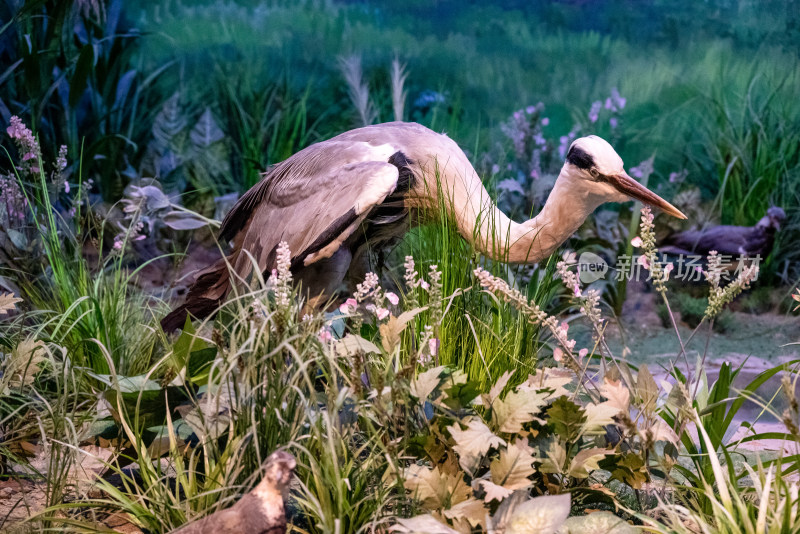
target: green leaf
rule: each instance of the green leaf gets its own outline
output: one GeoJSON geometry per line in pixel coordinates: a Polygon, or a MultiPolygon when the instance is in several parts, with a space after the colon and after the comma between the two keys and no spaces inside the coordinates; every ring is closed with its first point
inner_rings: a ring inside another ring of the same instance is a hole
{"type": "MultiPolygon", "coordinates": [[[[187,316],[183,329],[180,335],[173,345],[173,352],[170,361],[173,371],[177,374],[181,372],[189,364],[190,356],[197,352],[199,360],[198,365],[201,367],[206,364],[209,353],[206,349],[213,348],[216,354],[216,348],[203,339],[196,335],[196,332],[189,317],[187,316]]],[[[191,377],[191,372],[187,368],[187,379],[191,377]]]]}
{"type": "Polygon", "coordinates": [[[69,98],[68,102],[70,107],[75,108],[88,84],[88,77],[94,65],[94,46],[90,43],[83,46],[80,52],[73,75],[71,79],[69,91],[69,98]]]}
{"type": "Polygon", "coordinates": [[[549,422],[553,427],[556,434],[568,442],[574,442],[580,436],[583,426],[586,421],[586,416],[584,410],[565,396],[562,396],[555,400],[547,411],[549,422]]]}

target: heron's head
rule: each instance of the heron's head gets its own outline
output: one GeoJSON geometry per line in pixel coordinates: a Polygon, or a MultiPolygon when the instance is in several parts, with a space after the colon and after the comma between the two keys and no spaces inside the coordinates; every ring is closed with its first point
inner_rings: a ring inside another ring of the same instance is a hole
{"type": "Polygon", "coordinates": [[[622,202],[630,200],[636,200],[653,207],[658,208],[671,215],[681,219],[686,219],[685,215],[671,204],[645,187],[628,175],[624,169],[623,161],[610,144],[599,137],[593,135],[577,139],[573,142],[567,154],[565,165],[570,167],[570,175],[577,177],[582,180],[582,187],[605,202],[622,202]]]}

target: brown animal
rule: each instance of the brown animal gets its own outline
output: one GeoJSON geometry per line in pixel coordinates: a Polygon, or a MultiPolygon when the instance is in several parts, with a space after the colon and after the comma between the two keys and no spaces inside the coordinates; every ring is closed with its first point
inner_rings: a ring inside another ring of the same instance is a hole
{"type": "Polygon", "coordinates": [[[359,128],[310,146],[271,168],[257,185],[244,194],[222,223],[220,240],[233,240],[233,253],[199,275],[184,304],[162,319],[165,332],[182,327],[188,314],[201,319],[214,313],[231,289],[231,280],[246,280],[252,273],[254,259],[258,270],[268,273],[275,268],[277,245],[286,240],[292,253],[292,272],[312,296],[331,296],[347,277],[360,279],[366,270],[364,258],[370,246],[375,246],[402,235],[409,226],[409,209],[418,209],[429,216],[437,216],[442,195],[460,234],[485,255],[506,262],[536,262],[547,257],[576,230],[593,210],[605,202],[637,199],[677,217],[686,218],[679,210],[632,179],[624,170],[622,160],[608,143],[595,135],[575,140],[570,148],[565,163],[543,210],[535,217],[523,223],[513,222],[495,206],[467,157],[453,140],[416,123],[395,122],[359,128]]]}
{"type": "Polygon", "coordinates": [[[284,499],[296,465],[295,459],[288,452],[276,451],[270,455],[264,467],[265,473],[260,483],[231,507],[214,513],[201,519],[174,530],[172,534],[282,534],[286,532],[286,522],[284,504],[284,499]]]}
{"type": "Polygon", "coordinates": [[[675,233],[664,238],[660,244],[660,251],[665,254],[691,256],[696,255],[707,256],[710,251],[715,250],[720,254],[737,258],[741,256],[752,258],[759,254],[763,260],[773,249],[775,235],[786,218],[786,214],[782,208],[773,206],[768,209],[764,217],[753,227],[721,225],[699,230],[694,230],[675,233]]]}

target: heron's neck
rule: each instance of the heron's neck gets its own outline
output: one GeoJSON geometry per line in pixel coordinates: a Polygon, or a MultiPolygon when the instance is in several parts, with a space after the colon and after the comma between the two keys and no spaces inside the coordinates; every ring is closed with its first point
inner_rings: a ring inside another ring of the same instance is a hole
{"type": "Polygon", "coordinates": [[[589,194],[570,173],[570,169],[565,164],[543,209],[536,217],[520,224],[511,220],[497,208],[472,167],[462,173],[444,172],[442,181],[452,186],[453,207],[460,233],[484,254],[496,260],[515,263],[532,263],[545,259],[575,232],[591,212],[602,203],[601,199],[589,194]]]}

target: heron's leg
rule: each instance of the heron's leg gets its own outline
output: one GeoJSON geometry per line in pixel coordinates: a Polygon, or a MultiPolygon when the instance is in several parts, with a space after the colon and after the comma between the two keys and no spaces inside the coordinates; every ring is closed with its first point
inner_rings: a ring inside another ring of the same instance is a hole
{"type": "Polygon", "coordinates": [[[307,298],[308,306],[316,309],[320,307],[337,294],[348,271],[352,260],[352,255],[348,247],[342,246],[329,258],[323,259],[300,269],[295,274],[295,280],[300,283],[304,294],[307,298]]]}

